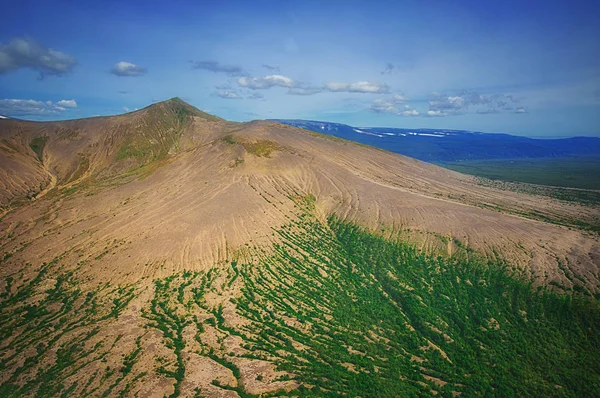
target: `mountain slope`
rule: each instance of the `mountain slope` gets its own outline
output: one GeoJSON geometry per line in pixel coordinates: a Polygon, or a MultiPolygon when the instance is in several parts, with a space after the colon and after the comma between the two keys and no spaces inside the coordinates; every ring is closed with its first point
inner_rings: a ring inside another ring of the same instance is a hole
{"type": "Polygon", "coordinates": [[[59,187],[68,187],[91,176],[102,178],[113,176],[164,158],[172,151],[177,150],[182,132],[189,127],[192,118],[196,117],[211,123],[224,123],[224,121],[211,115],[206,114],[176,98],[128,114],[105,118],[101,117],[61,122],[39,123],[9,119],[2,120],[0,144],[3,155],[0,159],[2,174],[0,189],[0,206],[7,209],[12,201],[18,202],[25,197],[35,197],[55,179],[59,187]]]}
{"type": "Polygon", "coordinates": [[[2,329],[0,391],[5,395],[69,395],[232,396],[289,390],[306,395],[333,393],[367,396],[375,388],[388,394],[551,392],[563,387],[569,394],[591,392],[600,372],[592,359],[598,336],[597,303],[588,298],[599,293],[600,246],[597,235],[555,224],[596,217],[598,209],[478,186],[472,178],[417,160],[272,122],[231,123],[203,114],[176,99],[123,116],[54,123],[0,121],[0,137],[7,147],[0,152],[5,193],[1,202],[7,212],[1,220],[0,311],[6,321],[2,329]],[[27,200],[25,186],[46,181],[44,175],[57,179],[38,200],[27,200]],[[497,381],[500,374],[516,375],[525,370],[531,382],[497,381]],[[542,368],[549,358],[556,358],[550,379],[544,379],[542,368]],[[515,365],[511,358],[518,353],[527,357],[515,365]],[[571,362],[571,355],[581,355],[581,362],[571,362]],[[562,336],[555,331],[568,321],[562,336]],[[545,293],[544,287],[564,294],[545,293]],[[528,283],[543,289],[537,294],[528,283]]]}

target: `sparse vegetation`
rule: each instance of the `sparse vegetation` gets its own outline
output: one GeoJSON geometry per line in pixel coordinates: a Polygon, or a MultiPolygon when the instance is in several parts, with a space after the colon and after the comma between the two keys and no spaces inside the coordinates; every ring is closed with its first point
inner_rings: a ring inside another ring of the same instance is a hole
{"type": "Polygon", "coordinates": [[[3,321],[0,327],[0,366],[6,373],[7,377],[0,386],[0,396],[7,397],[28,395],[53,396],[60,393],[68,395],[79,386],[75,383],[68,383],[69,378],[88,365],[102,359],[111,349],[98,340],[95,344],[90,343],[100,331],[100,327],[110,319],[120,314],[133,297],[134,293],[132,288],[111,288],[107,285],[102,286],[97,290],[83,294],[73,273],[61,271],[57,261],[49,264],[42,264],[32,279],[19,281],[20,286],[14,294],[5,294],[0,303],[0,315],[3,321]],[[48,362],[49,356],[55,354],[55,361],[48,362]],[[50,286],[47,281],[55,281],[50,286]],[[52,274],[56,279],[49,279],[52,274]]]}
{"type": "Polygon", "coordinates": [[[243,146],[247,152],[258,157],[264,157],[269,158],[273,152],[281,150],[281,148],[278,143],[270,140],[257,140],[252,142],[241,139],[230,134],[224,136],[221,140],[230,145],[238,144],[243,146]]]}
{"type": "Polygon", "coordinates": [[[43,151],[47,141],[48,137],[42,136],[33,139],[30,143],[30,148],[36,153],[37,157],[40,161],[40,162],[43,161],[43,151]]]}

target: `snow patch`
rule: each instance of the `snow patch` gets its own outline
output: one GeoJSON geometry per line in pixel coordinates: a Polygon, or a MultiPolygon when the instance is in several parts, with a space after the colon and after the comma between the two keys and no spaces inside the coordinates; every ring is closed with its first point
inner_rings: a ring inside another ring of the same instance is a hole
{"type": "Polygon", "coordinates": [[[367,135],[376,136],[380,138],[383,138],[383,135],[373,133],[369,132],[368,132],[361,130],[355,128],[354,131],[358,133],[367,135]]]}
{"type": "Polygon", "coordinates": [[[438,137],[445,137],[445,135],[436,134],[422,133],[417,134],[420,136],[438,137]]]}

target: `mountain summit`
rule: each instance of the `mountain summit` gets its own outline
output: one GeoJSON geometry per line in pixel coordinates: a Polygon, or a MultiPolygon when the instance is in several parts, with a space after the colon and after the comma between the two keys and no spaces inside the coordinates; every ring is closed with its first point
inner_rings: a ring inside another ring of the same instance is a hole
{"type": "Polygon", "coordinates": [[[177,97],[173,97],[173,98],[150,105],[142,110],[155,110],[159,109],[164,110],[168,110],[178,115],[184,116],[182,115],[188,116],[199,117],[211,120],[222,120],[222,119],[204,112],[182,100],[181,98],[177,97]]]}
{"type": "Polygon", "coordinates": [[[599,372],[597,362],[600,313],[594,303],[572,298],[599,294],[600,248],[597,236],[576,228],[578,219],[598,216],[595,209],[482,186],[470,177],[401,155],[269,121],[233,123],[205,113],[175,97],[125,115],[46,123],[11,120],[0,121],[0,260],[1,364],[0,395],[143,396],[353,395],[430,395],[552,393],[564,388],[569,394],[593,395],[599,372]],[[524,381],[519,378],[497,382],[508,375],[527,374],[524,381]],[[577,354],[578,363],[567,359],[577,354]]]}

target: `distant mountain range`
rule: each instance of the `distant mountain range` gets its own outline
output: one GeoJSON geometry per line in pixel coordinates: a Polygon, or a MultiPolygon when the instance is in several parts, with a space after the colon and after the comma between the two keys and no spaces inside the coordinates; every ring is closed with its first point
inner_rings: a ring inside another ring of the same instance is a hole
{"type": "Polygon", "coordinates": [[[286,119],[273,119],[273,121],[369,145],[429,162],[438,163],[488,159],[545,158],[573,157],[578,156],[600,156],[600,138],[592,137],[582,137],[555,139],[536,139],[505,134],[475,132],[462,130],[436,129],[413,129],[378,127],[355,127],[343,124],[317,121],[286,119]]]}

